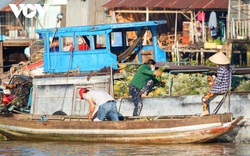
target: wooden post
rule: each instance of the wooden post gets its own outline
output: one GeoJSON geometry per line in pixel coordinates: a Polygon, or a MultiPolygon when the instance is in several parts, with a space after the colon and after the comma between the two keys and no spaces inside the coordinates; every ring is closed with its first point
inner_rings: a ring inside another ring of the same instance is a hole
{"type": "Polygon", "coordinates": [[[246,51],[247,55],[247,61],[246,65],[249,66],[250,66],[250,50],[247,49],[247,53],[246,51]]]}
{"type": "Polygon", "coordinates": [[[245,43],[244,46],[246,49],[246,64],[244,65],[249,66],[250,66],[250,45],[247,43],[245,43]]]}
{"type": "MultiPolygon", "coordinates": [[[[0,66],[3,66],[3,41],[0,41],[0,66]]],[[[3,71],[3,68],[0,68],[0,74],[3,73],[4,69],[3,71]]]]}
{"type": "Polygon", "coordinates": [[[201,60],[201,65],[204,65],[204,61],[205,63],[204,59],[204,55],[203,48],[201,48],[200,58],[201,60]]]}
{"type": "Polygon", "coordinates": [[[199,64],[199,52],[196,52],[196,63],[199,64]]]}
{"type": "Polygon", "coordinates": [[[171,52],[172,60],[170,61],[175,62],[176,62],[175,57],[175,52],[173,51],[171,52]]]}
{"type": "Polygon", "coordinates": [[[232,44],[234,43],[230,42],[229,44],[228,53],[228,57],[231,63],[232,63],[232,52],[233,54],[232,48],[232,44]]]}
{"type": "MultiPolygon", "coordinates": [[[[144,36],[143,45],[147,45],[147,39],[148,31],[146,31],[144,36]]],[[[149,8],[147,6],[146,11],[146,21],[149,21],[149,8]]]]}

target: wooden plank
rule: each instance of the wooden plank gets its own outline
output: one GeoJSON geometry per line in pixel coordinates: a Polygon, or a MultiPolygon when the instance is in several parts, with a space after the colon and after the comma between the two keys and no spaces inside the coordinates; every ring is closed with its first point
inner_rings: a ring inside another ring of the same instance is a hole
{"type": "Polygon", "coordinates": [[[14,39],[12,40],[7,40],[3,42],[3,46],[5,47],[12,46],[29,46],[36,40],[34,39],[14,39]]]}

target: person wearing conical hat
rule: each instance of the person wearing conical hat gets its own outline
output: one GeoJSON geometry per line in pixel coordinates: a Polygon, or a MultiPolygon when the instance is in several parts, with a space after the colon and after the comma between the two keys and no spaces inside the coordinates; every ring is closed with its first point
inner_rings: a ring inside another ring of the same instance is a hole
{"type": "Polygon", "coordinates": [[[210,57],[209,59],[210,61],[219,65],[219,67],[217,70],[217,75],[218,76],[214,77],[214,82],[209,92],[202,97],[203,111],[201,115],[199,116],[205,116],[210,114],[209,109],[209,102],[217,96],[217,95],[226,93],[229,89],[232,72],[234,67],[232,66],[230,66],[230,60],[222,53],[224,52],[218,52],[210,57]]]}

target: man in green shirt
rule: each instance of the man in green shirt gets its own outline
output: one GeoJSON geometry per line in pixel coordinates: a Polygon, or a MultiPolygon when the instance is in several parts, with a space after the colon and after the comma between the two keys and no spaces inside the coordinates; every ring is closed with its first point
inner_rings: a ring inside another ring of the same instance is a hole
{"type": "Polygon", "coordinates": [[[132,97],[132,101],[133,101],[135,107],[133,112],[133,116],[139,116],[141,112],[143,105],[141,97],[143,96],[147,96],[147,95],[149,91],[153,87],[155,82],[159,82],[158,81],[155,77],[160,75],[159,71],[155,70],[155,66],[156,62],[152,59],[149,59],[148,61],[139,68],[137,72],[134,76],[129,87],[129,92],[132,97]]]}

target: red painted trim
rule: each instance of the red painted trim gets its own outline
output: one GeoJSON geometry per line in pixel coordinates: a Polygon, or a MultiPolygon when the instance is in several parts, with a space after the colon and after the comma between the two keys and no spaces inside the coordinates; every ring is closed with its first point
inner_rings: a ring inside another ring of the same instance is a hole
{"type": "Polygon", "coordinates": [[[43,66],[43,60],[41,60],[35,63],[33,63],[23,68],[25,70],[30,70],[43,66]]]}

